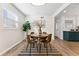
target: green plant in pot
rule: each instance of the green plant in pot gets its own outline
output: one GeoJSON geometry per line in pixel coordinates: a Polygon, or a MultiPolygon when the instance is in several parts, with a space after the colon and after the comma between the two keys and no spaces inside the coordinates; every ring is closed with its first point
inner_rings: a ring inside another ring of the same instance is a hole
{"type": "Polygon", "coordinates": [[[28,30],[32,29],[31,28],[30,23],[29,21],[25,21],[23,25],[23,31],[26,33],[25,36],[28,35],[28,30]]]}

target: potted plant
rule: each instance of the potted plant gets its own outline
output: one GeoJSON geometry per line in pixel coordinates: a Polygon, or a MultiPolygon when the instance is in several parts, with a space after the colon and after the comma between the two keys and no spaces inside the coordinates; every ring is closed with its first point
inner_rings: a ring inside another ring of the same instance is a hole
{"type": "Polygon", "coordinates": [[[29,21],[25,21],[23,25],[23,30],[25,33],[25,35],[24,40],[25,38],[28,34],[28,30],[32,29],[31,28],[30,23],[29,21]]]}

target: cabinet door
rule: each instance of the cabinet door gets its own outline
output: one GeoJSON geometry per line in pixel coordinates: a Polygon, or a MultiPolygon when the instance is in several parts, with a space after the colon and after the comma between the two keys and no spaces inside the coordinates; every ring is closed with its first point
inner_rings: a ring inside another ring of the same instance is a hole
{"type": "Polygon", "coordinates": [[[79,40],[79,32],[76,32],[76,37],[75,35],[76,39],[74,40],[79,40]]]}
{"type": "Polygon", "coordinates": [[[69,32],[63,31],[63,39],[65,40],[69,40],[69,32]]]}
{"type": "Polygon", "coordinates": [[[76,33],[74,32],[69,32],[69,40],[75,40],[76,38],[76,33]]]}

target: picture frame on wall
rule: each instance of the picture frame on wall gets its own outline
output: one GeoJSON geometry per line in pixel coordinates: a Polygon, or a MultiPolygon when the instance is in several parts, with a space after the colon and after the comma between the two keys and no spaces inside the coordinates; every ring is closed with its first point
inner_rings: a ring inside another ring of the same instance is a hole
{"type": "Polygon", "coordinates": [[[73,20],[65,20],[65,29],[68,30],[72,29],[73,27],[73,20]]]}

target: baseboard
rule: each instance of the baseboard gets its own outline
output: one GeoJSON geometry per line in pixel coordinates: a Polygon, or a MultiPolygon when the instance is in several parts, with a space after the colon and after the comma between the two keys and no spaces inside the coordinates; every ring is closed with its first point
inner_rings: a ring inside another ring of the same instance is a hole
{"type": "Polygon", "coordinates": [[[22,40],[18,42],[11,46],[11,47],[0,53],[0,57],[1,56],[10,50],[17,45],[23,41],[24,40],[22,40]]]}
{"type": "Polygon", "coordinates": [[[55,38],[55,39],[59,40],[63,40],[64,39],[60,39],[58,36],[54,36],[55,38]]]}

